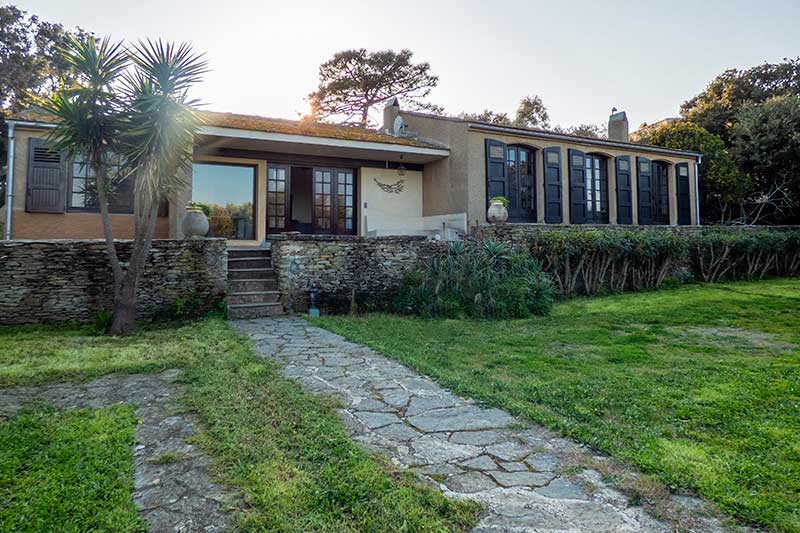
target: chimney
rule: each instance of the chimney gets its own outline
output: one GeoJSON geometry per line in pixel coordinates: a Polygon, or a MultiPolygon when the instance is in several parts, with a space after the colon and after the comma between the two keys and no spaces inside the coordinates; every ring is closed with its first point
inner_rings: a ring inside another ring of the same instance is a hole
{"type": "Polygon", "coordinates": [[[608,127],[608,139],[614,141],[629,142],[629,126],[626,114],[623,110],[618,112],[616,108],[612,108],[612,113],[609,118],[608,127]]]}
{"type": "Polygon", "coordinates": [[[399,133],[395,131],[395,121],[400,112],[400,106],[399,101],[396,97],[392,97],[386,104],[383,111],[383,131],[391,135],[396,135],[399,133]]]}

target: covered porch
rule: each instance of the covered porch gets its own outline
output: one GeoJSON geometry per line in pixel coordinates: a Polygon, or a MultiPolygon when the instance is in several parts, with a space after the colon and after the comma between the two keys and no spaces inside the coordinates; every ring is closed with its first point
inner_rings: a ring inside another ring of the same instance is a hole
{"type": "Polygon", "coordinates": [[[270,130],[283,128],[289,131],[268,131],[209,125],[203,127],[195,142],[190,195],[185,198],[184,205],[190,201],[202,204],[209,215],[210,227],[209,236],[227,238],[231,245],[259,245],[270,235],[288,232],[315,235],[414,235],[437,227],[466,226],[465,214],[461,225],[458,215],[443,220],[427,220],[423,213],[423,169],[426,164],[449,156],[448,148],[422,145],[369,130],[313,124],[315,136],[303,131],[302,122],[270,120],[270,130]],[[363,139],[343,138],[354,135],[367,137],[363,139]]]}

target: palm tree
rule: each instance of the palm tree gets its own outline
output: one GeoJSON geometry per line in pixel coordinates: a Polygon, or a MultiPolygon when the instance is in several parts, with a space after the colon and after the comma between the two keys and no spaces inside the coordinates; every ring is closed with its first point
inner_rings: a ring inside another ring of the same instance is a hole
{"type": "Polygon", "coordinates": [[[151,246],[160,200],[175,197],[177,192],[188,186],[184,176],[192,161],[193,138],[201,123],[196,101],[187,99],[187,91],[206,71],[206,62],[187,45],[147,40],[128,50],[106,38],[98,42],[89,38],[84,40],[71,39],[61,54],[77,73],[76,84],[59,88],[43,105],[56,117],[57,124],[50,137],[56,148],[64,150],[71,156],[82,154],[95,173],[98,200],[114,283],[111,334],[124,335],[134,330],[136,311],[136,291],[151,246]],[[120,261],[114,241],[108,207],[108,200],[115,182],[134,179],[134,237],[130,258],[126,265],[120,261]],[[109,163],[116,158],[123,162],[118,176],[108,176],[109,163]]]}

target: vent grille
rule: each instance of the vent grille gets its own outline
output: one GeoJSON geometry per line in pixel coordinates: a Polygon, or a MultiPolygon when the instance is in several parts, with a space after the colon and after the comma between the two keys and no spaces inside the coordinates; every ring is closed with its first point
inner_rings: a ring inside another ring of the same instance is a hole
{"type": "Polygon", "coordinates": [[[34,152],[33,157],[34,163],[56,164],[60,164],[60,154],[57,152],[49,149],[45,147],[34,147],[34,152]]]}

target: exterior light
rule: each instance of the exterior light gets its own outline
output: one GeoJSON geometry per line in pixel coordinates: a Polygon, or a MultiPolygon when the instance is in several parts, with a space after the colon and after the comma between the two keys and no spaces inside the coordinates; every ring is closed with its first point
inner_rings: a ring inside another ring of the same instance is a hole
{"type": "Polygon", "coordinates": [[[399,176],[404,176],[406,171],[406,169],[403,163],[403,157],[401,154],[400,158],[400,162],[397,168],[397,172],[399,176]]]}

